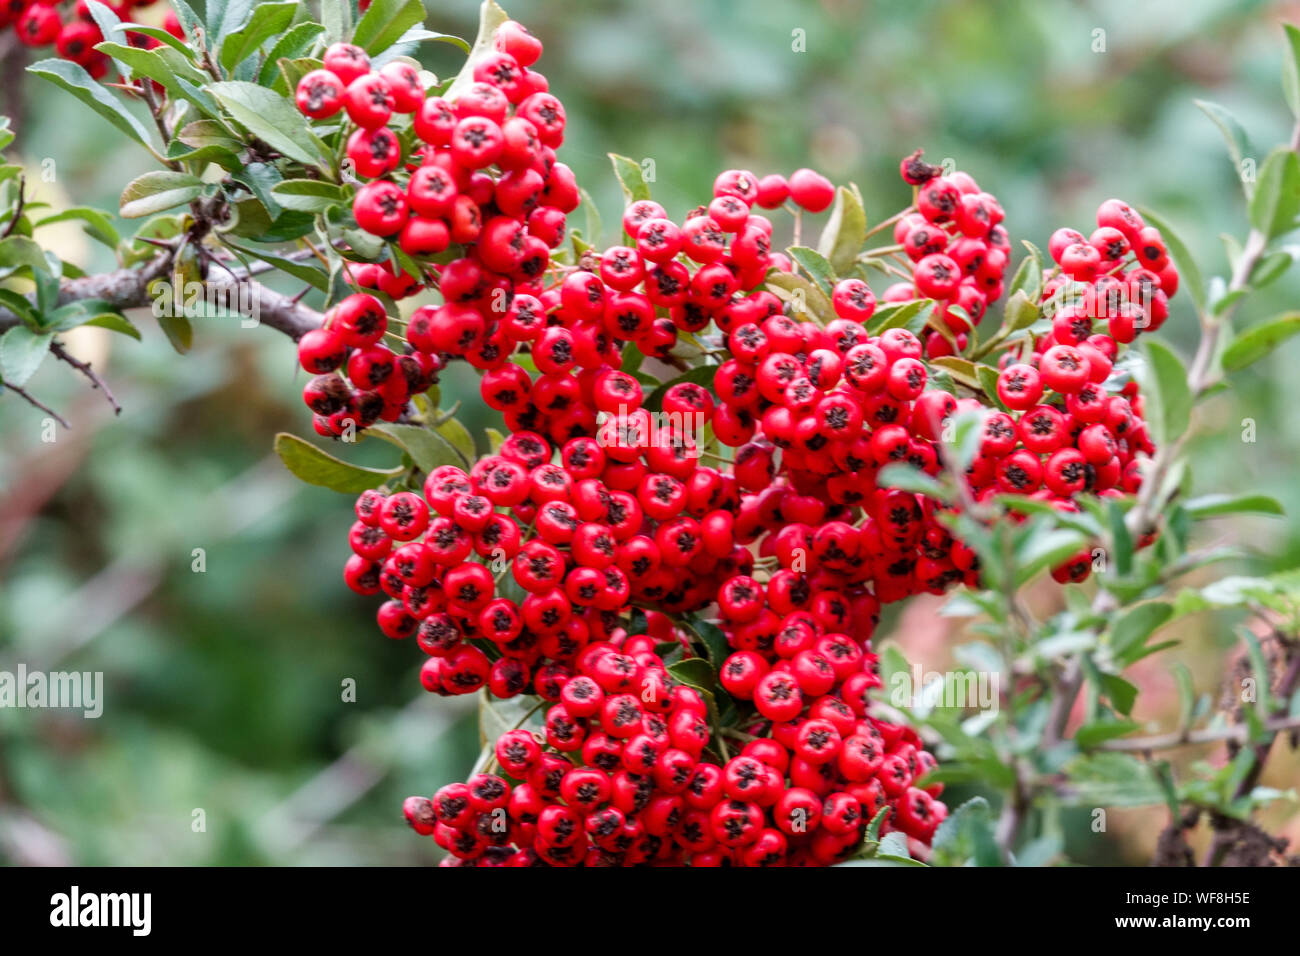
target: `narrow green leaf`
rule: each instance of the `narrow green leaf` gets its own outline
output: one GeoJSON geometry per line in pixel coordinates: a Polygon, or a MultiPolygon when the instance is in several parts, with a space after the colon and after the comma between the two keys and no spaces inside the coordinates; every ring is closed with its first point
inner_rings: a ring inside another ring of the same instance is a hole
{"type": "Polygon", "coordinates": [[[278,76],[278,60],[283,59],[292,59],[303,56],[312,48],[317,36],[326,31],[322,24],[310,21],[305,21],[295,25],[282,35],[271,48],[267,54],[258,76],[258,85],[270,87],[278,76]]]}
{"type": "Polygon", "coordinates": [[[1206,288],[1202,274],[1186,245],[1165,219],[1144,206],[1139,210],[1147,223],[1159,229],[1169,253],[1181,277],[1181,288],[1185,288],[1199,310],[1203,312],[1206,307],[1206,288]]]}
{"type": "Polygon", "coordinates": [[[851,269],[865,238],[867,219],[861,199],[856,192],[842,185],[837,191],[836,199],[829,218],[822,232],[817,248],[818,253],[829,262],[835,274],[844,275],[851,269]]]}
{"type": "Polygon", "coordinates": [[[887,465],[878,472],[876,480],[877,485],[882,488],[892,488],[923,495],[936,500],[947,502],[951,497],[950,491],[936,479],[909,464],[899,462],[887,465]]]}
{"type": "Polygon", "coordinates": [[[342,186],[318,180],[302,179],[290,179],[276,183],[270,190],[276,201],[283,208],[312,213],[321,213],[333,206],[345,202],[347,198],[346,190],[342,186]]]}
{"type": "Polygon", "coordinates": [[[800,266],[812,279],[825,295],[831,296],[835,282],[835,272],[830,262],[818,251],[807,247],[799,246],[789,247],[788,252],[792,260],[800,266]]]}
{"type": "Polygon", "coordinates": [[[466,427],[459,419],[450,418],[436,427],[436,431],[452,445],[457,450],[468,465],[472,465],[476,458],[475,444],[472,436],[466,427]]]}
{"type": "Polygon", "coordinates": [[[1183,434],[1189,425],[1192,405],[1192,396],[1185,368],[1180,358],[1168,347],[1153,339],[1146,339],[1147,364],[1143,371],[1148,399],[1153,407],[1146,417],[1156,427],[1158,440],[1170,441],[1183,434]]]}
{"type": "MultiPolygon", "coordinates": [[[[244,26],[228,35],[221,44],[220,62],[227,70],[231,70],[245,59],[257,51],[264,42],[287,29],[299,5],[298,0],[282,0],[282,2],[259,2],[244,26]]],[[[379,5],[388,0],[377,0],[373,7],[379,5]]]]}
{"type": "Polygon", "coordinates": [[[1246,329],[1235,338],[1222,354],[1222,365],[1227,372],[1237,371],[1250,365],[1267,355],[1286,340],[1300,332],[1300,311],[1285,313],[1246,329]]]}
{"type": "Polygon", "coordinates": [[[1007,289],[1008,297],[1013,296],[1018,292],[1023,291],[1028,301],[1032,303],[1038,302],[1042,291],[1042,270],[1037,256],[1029,254],[1022,260],[1007,289]]]}
{"type": "Polygon", "coordinates": [[[1100,673],[1100,689],[1118,712],[1126,716],[1130,715],[1138,693],[1138,688],[1127,680],[1112,674],[1100,673]]]}
{"type": "Polygon", "coordinates": [[[1132,608],[1117,618],[1110,628],[1109,643],[1115,658],[1122,658],[1133,650],[1142,646],[1155,631],[1169,621],[1173,612],[1172,605],[1162,602],[1150,602],[1132,608]]]}
{"type": "Polygon", "coordinates": [[[420,425],[379,423],[371,426],[366,432],[389,441],[406,451],[416,465],[427,474],[444,464],[464,468],[467,462],[445,437],[420,425]]]}
{"type": "Polygon", "coordinates": [[[55,223],[67,221],[81,221],[85,223],[85,232],[111,249],[115,249],[120,242],[120,235],[109,217],[101,211],[88,207],[74,207],[43,218],[32,226],[36,229],[55,223]]]}
{"type": "Polygon", "coordinates": [[[117,313],[102,313],[80,323],[84,326],[101,327],[132,337],[138,341],[142,339],[141,332],[124,316],[117,313]]]}
{"type": "Polygon", "coordinates": [[[308,165],[328,165],[328,157],[324,156],[308,129],[305,118],[288,100],[271,90],[252,83],[240,81],[226,81],[210,85],[209,90],[232,119],[255,136],[292,159],[308,165]]]}
{"type": "Polygon", "coordinates": [[[134,140],[146,146],[150,145],[150,136],[144,125],[114,96],[81,66],[68,60],[54,58],[39,61],[28,67],[28,71],[47,79],[69,92],[134,140]]]}
{"type": "Polygon", "coordinates": [[[203,181],[190,174],[165,170],[157,170],[146,173],[127,184],[121,195],[119,213],[126,218],[143,218],[189,202],[200,195],[204,187],[203,181]]]}
{"type": "Polygon", "coordinates": [[[274,447],[277,454],[291,473],[307,483],[346,493],[354,494],[381,485],[384,481],[401,473],[403,469],[399,467],[388,470],[365,468],[348,463],[330,455],[299,437],[286,433],[276,435],[274,447]]]}
{"type": "Polygon", "coordinates": [[[193,342],[193,327],[188,317],[182,312],[165,312],[157,317],[158,324],[176,352],[180,354],[188,354],[193,342]]]}
{"type": "Polygon", "coordinates": [[[1270,240],[1283,233],[1291,230],[1300,210],[1300,159],[1289,147],[1279,146],[1268,156],[1259,172],[1257,187],[1250,203],[1250,219],[1253,226],[1260,231],[1270,240]]]}
{"type": "Polygon", "coordinates": [[[1183,507],[1194,520],[1233,514],[1250,513],[1280,516],[1285,514],[1283,506],[1274,498],[1260,494],[1231,495],[1227,494],[1210,494],[1186,501],[1183,507]]]}
{"type": "Polygon", "coordinates": [[[495,36],[498,29],[509,20],[509,15],[493,0],[485,0],[481,5],[479,26],[475,41],[464,64],[444,95],[447,100],[453,102],[475,82],[473,72],[479,61],[493,53],[495,49],[495,36]]]}
{"type": "Polygon", "coordinates": [[[381,52],[396,43],[409,28],[423,22],[425,15],[422,0],[374,0],[359,21],[352,41],[372,56],[381,52]]]}
{"type": "Polygon", "coordinates": [[[933,306],[935,300],[927,299],[914,299],[901,302],[888,304],[877,308],[866,325],[867,331],[870,335],[878,335],[890,329],[904,327],[924,310],[933,306]]]}
{"type": "Polygon", "coordinates": [[[1004,319],[1001,331],[1008,335],[1027,328],[1035,323],[1041,315],[1039,306],[1030,300],[1025,290],[1021,289],[1015,292],[1008,300],[1004,310],[1004,319]]]}
{"type": "Polygon", "coordinates": [[[1283,77],[1282,82],[1285,99],[1294,117],[1300,118],[1300,29],[1289,23],[1283,24],[1288,46],[1287,53],[1283,59],[1283,77]]]}
{"type": "Polygon", "coordinates": [[[651,195],[649,187],[645,180],[641,166],[636,160],[610,152],[609,156],[615,173],[621,185],[627,205],[642,200],[649,200],[651,195]]]}
{"type": "Polygon", "coordinates": [[[1106,741],[1124,736],[1139,728],[1139,723],[1128,719],[1101,718],[1087,723],[1078,728],[1075,735],[1075,742],[1081,749],[1088,750],[1106,741]]]}
{"type": "MultiPolygon", "coordinates": [[[[1235,176],[1241,184],[1247,199],[1251,198],[1253,184],[1242,175],[1244,158],[1251,154],[1251,149],[1246,132],[1234,115],[1224,107],[1211,101],[1195,100],[1195,105],[1203,111],[1215,124],[1219,129],[1227,146],[1235,176]]],[[[1144,217],[1146,212],[1142,210],[1144,217]]]]}

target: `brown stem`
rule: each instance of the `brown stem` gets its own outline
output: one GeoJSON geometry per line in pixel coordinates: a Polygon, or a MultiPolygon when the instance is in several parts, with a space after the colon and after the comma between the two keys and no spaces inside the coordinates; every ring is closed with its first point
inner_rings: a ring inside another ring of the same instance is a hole
{"type": "Polygon", "coordinates": [[[71,366],[83,375],[90,381],[92,388],[101,390],[113,409],[115,415],[120,415],[122,410],[105,380],[96,372],[92,368],[90,363],[81,361],[70,354],[60,342],[55,341],[51,344],[50,351],[55,357],[71,366]]]}
{"type": "Polygon", "coordinates": [[[70,424],[61,416],[22,388],[9,383],[0,383],[0,391],[7,389],[22,398],[33,406],[51,416],[66,429],[71,429],[70,424]]]}

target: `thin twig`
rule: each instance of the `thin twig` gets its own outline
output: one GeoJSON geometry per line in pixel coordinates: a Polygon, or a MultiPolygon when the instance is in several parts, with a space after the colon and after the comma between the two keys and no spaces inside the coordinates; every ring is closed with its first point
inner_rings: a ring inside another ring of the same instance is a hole
{"type": "Polygon", "coordinates": [[[70,354],[60,342],[54,340],[50,347],[51,354],[70,365],[89,380],[93,388],[101,390],[113,409],[115,415],[120,415],[122,410],[104,379],[96,372],[92,368],[90,363],[81,361],[70,354]]]}
{"type": "Polygon", "coordinates": [[[13,392],[33,406],[51,416],[66,429],[71,429],[71,425],[60,415],[34,397],[24,389],[9,383],[0,383],[0,389],[7,389],[13,392]]]}

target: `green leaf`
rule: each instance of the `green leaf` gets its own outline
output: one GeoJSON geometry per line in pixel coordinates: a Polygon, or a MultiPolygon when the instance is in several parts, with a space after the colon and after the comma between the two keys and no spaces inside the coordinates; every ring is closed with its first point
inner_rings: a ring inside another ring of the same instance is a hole
{"type": "Polygon", "coordinates": [[[453,102],[475,82],[473,72],[479,61],[495,52],[495,36],[498,29],[509,20],[509,15],[493,0],[484,0],[480,8],[480,17],[479,26],[475,41],[466,61],[444,95],[448,101],[453,102]]]}
{"type": "Polygon", "coordinates": [[[1266,159],[1259,173],[1257,187],[1250,203],[1250,219],[1253,226],[1264,234],[1265,238],[1269,240],[1292,229],[1297,215],[1300,211],[1300,159],[1288,146],[1278,146],[1266,159]]]}
{"type": "Polygon", "coordinates": [[[840,186],[837,191],[836,200],[818,243],[817,252],[829,262],[835,274],[844,275],[851,269],[865,239],[867,219],[861,199],[855,190],[840,186]]]}
{"type": "Polygon", "coordinates": [[[307,483],[346,493],[356,494],[379,485],[404,471],[401,467],[388,470],[365,468],[345,462],[330,455],[299,437],[286,433],[276,435],[274,447],[277,454],[291,473],[307,483]]]}
{"type": "Polygon", "coordinates": [[[765,279],[765,285],[784,302],[788,303],[796,317],[805,317],[809,314],[825,322],[833,318],[834,314],[830,297],[821,285],[810,280],[801,274],[771,269],[765,279]]]}
{"type": "Polygon", "coordinates": [[[124,316],[117,313],[102,313],[78,324],[83,326],[102,327],[132,337],[138,341],[142,339],[141,332],[124,316]]]}
{"type": "Polygon", "coordinates": [[[583,233],[585,239],[594,245],[600,245],[602,230],[602,223],[598,207],[586,189],[579,186],[580,202],[585,218],[585,223],[583,233]]]}
{"type": "Polygon", "coordinates": [[[887,465],[881,469],[876,478],[877,485],[882,488],[893,488],[921,495],[940,501],[948,501],[951,497],[949,490],[933,477],[909,464],[897,462],[887,465]]]}
{"type": "Polygon", "coordinates": [[[475,444],[473,438],[464,424],[455,418],[450,418],[436,427],[436,431],[444,438],[461,454],[467,465],[471,464],[475,461],[476,455],[475,444]]]}
{"type": "Polygon", "coordinates": [[[713,365],[702,365],[689,370],[673,379],[663,383],[646,397],[644,406],[648,411],[657,412],[661,410],[664,395],[668,389],[677,384],[690,383],[707,386],[711,385],[718,367],[713,365]]]}
{"type": "MultiPolygon", "coordinates": [[[[231,70],[246,58],[256,52],[264,42],[287,29],[299,7],[298,0],[283,0],[283,2],[258,2],[246,24],[226,37],[221,44],[220,62],[227,70],[231,70]]],[[[382,3],[387,0],[377,0],[372,9],[382,3]]]]}
{"type": "Polygon", "coordinates": [[[1116,573],[1122,577],[1128,574],[1131,568],[1134,548],[1131,534],[1127,528],[1125,511],[1118,500],[1112,499],[1107,502],[1106,514],[1111,535],[1112,555],[1116,573]]]}
{"type": "Polygon", "coordinates": [[[1075,742],[1082,749],[1086,750],[1091,749],[1108,740],[1124,736],[1139,728],[1139,724],[1133,720],[1123,719],[1123,720],[1106,717],[1091,721],[1079,727],[1075,734],[1075,742]]]}
{"type": "Polygon", "coordinates": [[[290,179],[276,183],[270,191],[279,205],[287,209],[311,213],[321,213],[333,206],[345,203],[347,196],[346,190],[341,186],[319,180],[303,179],[290,179]]]}
{"type": "Polygon", "coordinates": [[[83,67],[68,60],[55,58],[40,61],[28,67],[28,71],[45,78],[59,86],[90,107],[120,130],[143,145],[150,146],[150,136],[144,125],[115,97],[103,86],[92,78],[83,67]]]}
{"type": "Polygon", "coordinates": [[[1024,291],[1027,299],[1032,303],[1038,301],[1041,295],[1042,287],[1042,271],[1038,256],[1031,251],[1021,262],[1007,290],[1008,297],[1013,296],[1018,292],[1024,291]]]}
{"type": "Polygon", "coordinates": [[[1040,307],[1035,303],[1030,301],[1024,290],[1017,290],[1008,300],[1004,310],[1004,320],[1001,332],[1009,335],[1027,328],[1034,324],[1040,316],[1040,307]]]}
{"type": "Polygon", "coordinates": [[[1155,631],[1169,621],[1173,612],[1172,605],[1162,602],[1151,602],[1136,606],[1123,614],[1111,625],[1109,636],[1109,644],[1115,659],[1121,659],[1144,644],[1155,631]]]}
{"type": "Polygon", "coordinates": [[[303,56],[311,49],[317,36],[326,31],[322,24],[310,21],[297,23],[278,39],[267,54],[258,76],[258,85],[270,87],[278,77],[278,60],[283,59],[291,59],[303,56]]]}
{"type": "Polygon", "coordinates": [[[1226,494],[1210,494],[1186,501],[1184,506],[1189,515],[1197,520],[1224,515],[1250,513],[1281,516],[1285,514],[1283,506],[1275,499],[1269,496],[1257,494],[1232,495],[1226,494]]]}
{"type": "Polygon", "coordinates": [[[115,249],[120,241],[120,235],[108,216],[99,210],[88,207],[74,207],[46,217],[33,224],[36,229],[59,222],[76,220],[86,223],[85,232],[111,249],[115,249]]]}
{"type": "Polygon", "coordinates": [[[34,375],[48,353],[54,333],[35,333],[22,324],[11,328],[0,337],[0,378],[7,384],[20,388],[34,375]]]}
{"type": "MultiPolygon", "coordinates": [[[[1201,109],[1218,127],[1225,141],[1234,169],[1234,174],[1241,183],[1247,199],[1251,199],[1252,185],[1242,174],[1244,158],[1252,153],[1246,132],[1234,115],[1224,107],[1211,101],[1195,100],[1195,105],[1201,109]]],[[[1141,209],[1142,214],[1146,217],[1146,211],[1141,209]]]]}
{"type": "Polygon", "coordinates": [[[623,191],[626,203],[630,204],[637,201],[650,199],[650,190],[645,180],[641,166],[636,160],[613,153],[609,153],[615,174],[619,181],[623,191]]]}
{"type": "Polygon", "coordinates": [[[1199,311],[1204,312],[1206,305],[1206,286],[1200,270],[1187,247],[1168,222],[1148,208],[1143,207],[1139,211],[1148,224],[1158,228],[1164,240],[1167,249],[1181,277],[1181,288],[1185,288],[1199,311]]]}
{"type": "Polygon", "coordinates": [[[906,327],[913,318],[934,304],[934,299],[914,299],[901,302],[888,304],[877,308],[865,326],[869,335],[878,335],[892,328],[906,327]]]}
{"type": "Polygon", "coordinates": [[[13,235],[0,241],[0,269],[15,269],[27,266],[35,272],[48,271],[49,267],[41,248],[35,241],[25,236],[13,235]]]}
{"type": "Polygon", "coordinates": [[[1224,350],[1221,363],[1226,371],[1237,371],[1248,366],[1271,352],[1284,341],[1300,332],[1300,310],[1285,313],[1246,329],[1224,350]]]}
{"type": "Polygon", "coordinates": [[[304,117],[288,100],[271,90],[252,83],[240,81],[226,81],[212,84],[208,89],[229,115],[252,134],[290,158],[311,166],[328,166],[328,156],[324,155],[308,128],[304,117]]]}
{"type": "Polygon", "coordinates": [[[10,289],[0,288],[0,306],[7,308],[16,315],[28,326],[39,331],[43,324],[40,313],[28,298],[10,289]]]}
{"type": "Polygon", "coordinates": [[[193,327],[188,317],[182,312],[165,312],[157,317],[158,324],[176,352],[180,354],[186,354],[192,346],[193,340],[193,327]]]}
{"type": "Polygon", "coordinates": [[[157,52],[116,42],[107,41],[96,44],[95,49],[127,68],[122,72],[136,78],[146,78],[157,81],[165,87],[170,89],[174,88],[172,73],[167,64],[157,52]]]}
{"type": "Polygon", "coordinates": [[[407,452],[416,466],[427,474],[444,464],[464,468],[467,462],[443,436],[420,425],[379,423],[367,429],[367,434],[372,434],[391,442],[407,452]]]}
{"type": "Polygon", "coordinates": [[[127,184],[120,197],[120,214],[126,218],[143,218],[189,202],[200,195],[204,187],[203,181],[188,173],[165,170],[154,170],[146,173],[127,184]]]}
{"type": "Polygon", "coordinates": [[[678,626],[688,630],[696,639],[708,660],[712,662],[714,666],[720,668],[732,651],[725,635],[718,626],[708,621],[683,619],[678,626]]]}
{"type": "Polygon", "coordinates": [[[195,59],[195,54],[184,41],[174,36],[166,30],[159,27],[133,22],[121,22],[115,32],[139,34],[157,40],[185,56],[192,61],[195,59]]]}
{"type": "Polygon", "coordinates": [[[959,866],[969,861],[978,866],[998,866],[1002,864],[1002,857],[993,834],[991,809],[986,799],[977,796],[966,801],[954,809],[936,829],[931,845],[937,861],[959,866]]]}
{"type": "Polygon", "coordinates": [[[278,256],[262,250],[252,248],[224,239],[226,245],[248,256],[259,259],[274,266],[279,270],[308,283],[320,291],[329,291],[329,277],[318,267],[310,262],[299,262],[278,256]]]}
{"type": "Polygon", "coordinates": [[[1283,60],[1283,78],[1282,82],[1285,99],[1294,116],[1300,119],[1300,29],[1289,23],[1283,23],[1289,50],[1283,60]]]}
{"type": "Polygon", "coordinates": [[[1126,716],[1130,714],[1138,693],[1138,688],[1126,680],[1114,674],[1101,673],[1099,677],[1100,689],[1118,712],[1126,716]]]}
{"type": "Polygon", "coordinates": [[[1146,416],[1148,421],[1157,426],[1157,440],[1171,441],[1182,435],[1188,428],[1193,401],[1186,370],[1180,358],[1166,346],[1149,338],[1146,342],[1147,364],[1144,373],[1146,390],[1151,407],[1146,416]]]}
{"type": "Polygon", "coordinates": [[[255,4],[255,0],[207,0],[205,8],[207,31],[212,41],[219,41],[241,27],[247,20],[255,4]]]}
{"type": "Polygon", "coordinates": [[[788,252],[792,260],[800,266],[826,295],[831,296],[835,282],[835,273],[829,261],[818,251],[807,247],[799,246],[789,247],[788,252]]]}
{"type": "Polygon", "coordinates": [[[347,0],[321,0],[320,11],[320,18],[325,30],[327,43],[333,43],[347,40],[351,30],[353,5],[347,0]]]}
{"type": "Polygon", "coordinates": [[[374,0],[358,23],[352,41],[372,56],[388,48],[400,39],[407,29],[423,22],[425,15],[422,0],[374,0]]]}
{"type": "Polygon", "coordinates": [[[975,363],[970,360],[960,356],[941,356],[931,361],[933,364],[947,371],[952,378],[971,389],[978,391],[982,390],[982,385],[980,381],[975,363]]]}
{"type": "Polygon", "coordinates": [[[976,369],[976,375],[983,392],[1000,411],[1007,412],[1008,408],[1002,401],[997,390],[997,385],[999,374],[995,368],[984,364],[977,364],[976,369]]]}
{"type": "Polygon", "coordinates": [[[1148,765],[1129,754],[1103,752],[1077,758],[1066,767],[1073,805],[1086,807],[1137,806],[1164,803],[1163,791],[1148,765]]]}

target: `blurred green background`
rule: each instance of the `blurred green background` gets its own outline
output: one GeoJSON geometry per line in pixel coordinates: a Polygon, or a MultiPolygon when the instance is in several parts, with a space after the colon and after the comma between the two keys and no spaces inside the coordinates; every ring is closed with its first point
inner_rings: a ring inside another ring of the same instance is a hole
{"type": "MultiPolygon", "coordinates": [[[[125,411],[119,419],[66,368],[47,363],[30,387],[74,424],[45,444],[38,412],[8,397],[0,402],[0,666],[105,671],[105,714],[96,721],[51,711],[0,710],[0,861],[103,864],[412,863],[436,860],[432,841],[413,838],[400,819],[400,799],[464,776],[479,748],[472,703],[431,699],[418,688],[416,648],[384,640],[372,624],[373,602],[353,596],[340,582],[352,501],[293,481],[270,453],[274,432],[311,433],[292,349],[276,332],[199,322],[194,352],[179,358],[149,321],[143,344],[92,334],[74,344],[104,369],[125,411]],[[356,681],[356,702],[341,700],[346,679],[356,681]],[[207,570],[192,570],[200,548],[207,570]]],[[[896,170],[899,157],[923,145],[931,162],[951,158],[1003,201],[1011,237],[1042,245],[1058,224],[1090,230],[1096,204],[1113,195],[1157,210],[1177,227],[1209,275],[1225,271],[1219,234],[1245,232],[1241,189],[1216,129],[1192,102],[1206,97],[1232,109],[1247,127],[1256,160],[1287,136],[1291,121],[1280,95],[1281,20],[1300,17],[1300,4],[1198,0],[883,2],[832,0],[532,1],[505,4],[547,44],[540,66],[569,112],[562,154],[612,224],[621,210],[606,151],[655,160],[654,195],[678,216],[707,198],[716,172],[737,165],[763,175],[809,165],[861,187],[873,222],[908,200],[896,170]]],[[[1300,375],[1300,341],[1292,341],[1202,408],[1194,453],[1196,491],[1260,490],[1300,515],[1300,375]],[[1245,418],[1257,422],[1257,442],[1241,442],[1245,418]]],[[[122,184],[151,166],[101,119],[45,82],[18,73],[14,56],[5,58],[3,106],[20,130],[11,154],[29,165],[42,198],[57,206],[88,204],[114,210],[122,184]],[[53,159],[53,183],[38,174],[53,159]]],[[[1229,523],[1213,530],[1259,550],[1241,570],[1262,573],[1300,560],[1300,523],[1274,520],[1229,523]]],[[[1070,836],[1070,854],[1085,861],[1145,863],[1155,831],[1138,815],[1099,838],[1082,824],[1070,836]]],[[[1214,692],[1231,639],[1209,620],[1196,619],[1181,633],[1201,689],[1214,692]]],[[[921,633],[934,616],[906,610],[894,618],[911,653],[942,662],[948,633],[921,633]]],[[[91,271],[113,265],[74,228],[43,233],[42,239],[91,271]]],[[[471,0],[451,0],[429,16],[430,28],[472,38],[477,15],[471,0]]],[[[1300,279],[1276,284],[1238,319],[1245,325],[1294,304],[1300,279]]],[[[1188,355],[1197,331],[1183,295],[1161,335],[1188,355]]],[[[1168,681],[1152,675],[1144,717],[1157,719],[1174,707],[1168,681]]],[[[460,54],[436,43],[423,54],[430,69],[449,76],[460,54]]],[[[477,402],[461,375],[444,384],[445,401],[477,402]]]]}

